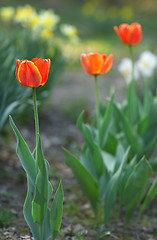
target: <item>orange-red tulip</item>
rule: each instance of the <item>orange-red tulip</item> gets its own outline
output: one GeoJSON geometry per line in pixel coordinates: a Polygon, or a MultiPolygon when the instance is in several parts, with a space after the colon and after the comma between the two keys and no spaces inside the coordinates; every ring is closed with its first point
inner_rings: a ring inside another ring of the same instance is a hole
{"type": "Polygon", "coordinates": [[[50,59],[35,58],[30,61],[26,60],[17,60],[16,63],[17,64],[16,73],[17,80],[24,86],[29,87],[37,87],[42,86],[46,83],[48,76],[49,71],[51,62],[50,59]]]}
{"type": "Polygon", "coordinates": [[[140,24],[138,23],[132,23],[131,25],[124,23],[119,26],[120,27],[114,26],[114,30],[122,42],[124,44],[131,45],[135,45],[139,43],[142,39],[142,28],[140,24]]]}
{"type": "Polygon", "coordinates": [[[83,68],[87,74],[94,75],[101,75],[106,73],[111,69],[113,61],[113,55],[109,55],[108,58],[106,54],[93,53],[86,54],[82,53],[84,54],[81,54],[81,63],[83,68]]]}

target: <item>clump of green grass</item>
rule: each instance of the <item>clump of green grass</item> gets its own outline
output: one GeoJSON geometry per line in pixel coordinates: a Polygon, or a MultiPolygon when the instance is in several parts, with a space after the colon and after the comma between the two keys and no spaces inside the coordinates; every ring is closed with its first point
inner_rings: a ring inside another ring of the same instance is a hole
{"type": "Polygon", "coordinates": [[[4,227],[8,226],[11,222],[12,224],[13,219],[15,215],[16,214],[11,211],[5,208],[4,209],[4,205],[3,207],[1,203],[0,204],[0,227],[4,227]]]}

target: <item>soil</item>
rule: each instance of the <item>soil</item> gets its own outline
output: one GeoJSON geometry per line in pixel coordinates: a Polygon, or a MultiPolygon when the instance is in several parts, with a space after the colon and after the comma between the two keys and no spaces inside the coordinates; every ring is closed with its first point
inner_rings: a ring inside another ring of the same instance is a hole
{"type": "MultiPolygon", "coordinates": [[[[137,214],[136,212],[127,229],[124,225],[123,215],[119,220],[111,220],[106,229],[102,226],[96,230],[94,226],[94,216],[89,203],[87,199],[77,183],[70,169],[64,164],[64,154],[62,150],[63,146],[72,151],[78,146],[82,146],[83,139],[75,124],[78,111],[84,108],[88,109],[87,114],[93,111],[95,99],[93,83],[86,77],[77,73],[74,80],[72,74],[66,74],[64,83],[55,86],[51,99],[51,104],[40,113],[40,131],[45,157],[51,165],[50,174],[50,178],[55,192],[61,178],[62,179],[64,191],[64,211],[61,230],[57,238],[59,240],[78,239],[95,240],[99,239],[114,240],[153,240],[157,239],[157,207],[155,202],[152,204],[139,223],[137,220],[137,214]],[[101,236],[101,234],[106,231],[106,236],[101,236]],[[82,89],[81,85],[85,86],[82,89]],[[80,104],[78,107],[78,101],[80,104]],[[79,108],[75,109],[75,106],[79,108]]],[[[0,213],[1,219],[2,210],[7,209],[8,213],[5,218],[6,223],[0,222],[1,226],[0,231],[0,239],[11,240],[33,239],[23,216],[23,205],[26,194],[26,181],[25,174],[18,159],[15,151],[16,147],[16,141],[13,132],[9,126],[9,136],[0,138],[0,213]]],[[[22,126],[20,122],[16,123],[20,131],[31,150],[34,150],[34,127],[33,120],[22,126]]],[[[124,82],[120,79],[117,89],[123,89],[116,97],[120,100],[124,97],[124,82]]],[[[109,77],[106,81],[105,94],[108,97],[109,86],[112,81],[109,77]]],[[[103,91],[101,87],[101,97],[103,98],[103,91]]],[[[100,85],[105,85],[101,79],[100,85]]]]}

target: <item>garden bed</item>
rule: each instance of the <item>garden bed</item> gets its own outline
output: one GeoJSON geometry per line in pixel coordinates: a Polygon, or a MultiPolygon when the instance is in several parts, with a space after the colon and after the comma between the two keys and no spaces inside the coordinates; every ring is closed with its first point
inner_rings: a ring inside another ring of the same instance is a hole
{"type": "MultiPolygon", "coordinates": [[[[119,219],[109,221],[107,228],[104,228],[95,230],[94,221],[94,217],[89,203],[87,199],[84,195],[76,181],[70,169],[64,164],[64,154],[62,150],[63,146],[73,151],[84,142],[81,134],[77,129],[74,121],[70,120],[69,116],[65,110],[58,110],[57,101],[54,100],[53,105],[53,109],[45,109],[40,115],[40,128],[42,141],[46,159],[49,161],[51,167],[50,172],[50,178],[55,191],[61,178],[62,179],[64,191],[64,212],[61,229],[57,239],[85,239],[89,240],[100,239],[107,239],[112,240],[116,239],[123,240],[153,240],[157,239],[157,229],[156,224],[157,220],[156,203],[154,202],[143,216],[140,222],[137,221],[137,216],[136,211],[127,229],[124,225],[124,221],[123,217],[119,219]],[[102,235],[105,231],[109,233],[105,237],[102,235]]],[[[0,195],[1,217],[0,222],[1,226],[0,233],[0,239],[10,239],[14,240],[21,239],[32,239],[28,227],[25,222],[22,211],[26,192],[26,183],[25,174],[17,157],[15,151],[16,142],[13,134],[10,128],[9,133],[9,138],[5,141],[1,138],[0,149],[0,165],[1,173],[0,180],[1,190],[0,195]]],[[[24,126],[20,126],[20,130],[31,150],[34,148],[34,127],[31,121],[24,126]]],[[[58,86],[55,91],[59,91],[62,87],[58,86]]]]}

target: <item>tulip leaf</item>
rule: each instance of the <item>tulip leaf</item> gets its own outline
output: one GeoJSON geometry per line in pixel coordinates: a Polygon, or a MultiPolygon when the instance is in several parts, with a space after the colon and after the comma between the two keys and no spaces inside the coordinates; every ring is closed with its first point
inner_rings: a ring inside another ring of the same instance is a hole
{"type": "Polygon", "coordinates": [[[150,125],[150,116],[148,115],[144,117],[139,121],[137,130],[138,134],[142,136],[146,131],[147,129],[150,125]]]}
{"type": "Polygon", "coordinates": [[[134,170],[137,163],[137,158],[136,156],[132,159],[131,160],[127,166],[124,173],[123,173],[120,186],[119,193],[119,197],[120,207],[122,206],[123,202],[123,192],[127,181],[130,176],[134,170]]]}
{"type": "Polygon", "coordinates": [[[83,119],[84,111],[82,111],[78,118],[77,123],[77,127],[82,133],[87,143],[91,146],[93,145],[93,140],[94,142],[96,138],[94,129],[90,126],[86,124],[83,123],[83,119]]]}
{"type": "Polygon", "coordinates": [[[103,159],[104,165],[105,167],[108,172],[112,172],[113,173],[114,172],[114,168],[116,163],[116,159],[117,161],[116,157],[107,152],[103,151],[102,152],[103,159]]]}
{"type": "Polygon", "coordinates": [[[104,223],[106,224],[110,216],[113,209],[114,204],[116,200],[117,194],[118,193],[121,181],[122,173],[124,168],[127,161],[128,155],[130,148],[128,148],[123,157],[120,165],[116,172],[113,174],[108,183],[105,196],[105,200],[104,215],[104,223]]]}
{"type": "Polygon", "coordinates": [[[91,152],[90,150],[90,160],[93,164],[96,171],[96,178],[99,179],[101,175],[105,172],[105,163],[104,165],[103,155],[101,150],[99,146],[93,142],[93,147],[91,152]]]}
{"type": "Polygon", "coordinates": [[[104,151],[108,152],[113,155],[115,155],[118,143],[117,139],[116,138],[113,133],[108,133],[108,134],[105,144],[103,148],[104,151]]]}
{"type": "Polygon", "coordinates": [[[19,105],[19,101],[15,101],[11,103],[6,107],[5,106],[5,111],[4,109],[2,115],[1,113],[0,126],[0,130],[1,130],[5,123],[8,118],[9,114],[19,105]]]}
{"type": "Polygon", "coordinates": [[[105,114],[102,122],[100,128],[100,133],[99,131],[100,137],[100,142],[103,149],[104,144],[105,145],[109,131],[110,131],[110,128],[112,124],[112,113],[113,97],[115,96],[112,96],[112,97],[105,112],[105,114]]]}
{"type": "Polygon", "coordinates": [[[93,156],[91,156],[91,152],[87,144],[85,144],[82,149],[82,152],[80,157],[80,161],[83,166],[88,170],[95,179],[97,179],[97,174],[95,166],[93,162],[93,156]]]}
{"type": "Polygon", "coordinates": [[[9,116],[9,120],[16,137],[17,141],[17,154],[19,158],[24,169],[28,175],[30,180],[31,180],[32,184],[35,185],[36,177],[35,171],[36,173],[35,165],[35,161],[27,145],[22,137],[13,120],[11,116],[9,116]]]}
{"type": "Polygon", "coordinates": [[[28,189],[27,194],[24,205],[24,216],[27,223],[30,228],[33,235],[35,239],[39,239],[39,226],[38,224],[34,222],[32,215],[32,203],[34,190],[34,186],[33,186],[31,181],[27,173],[27,187],[28,189]]]}
{"type": "Polygon", "coordinates": [[[38,137],[39,140],[37,144],[37,157],[36,162],[37,160],[38,171],[35,186],[35,195],[32,204],[32,214],[34,221],[41,225],[42,224],[46,214],[49,196],[48,190],[49,186],[47,170],[45,161],[42,149],[40,138],[39,134],[38,137]]]}
{"type": "Polygon", "coordinates": [[[95,213],[96,215],[97,213],[98,201],[99,195],[99,191],[98,184],[95,179],[90,173],[81,163],[75,156],[65,149],[63,149],[66,156],[65,162],[72,170],[82,189],[88,198],[91,203],[93,209],[95,213]]]}
{"type": "Polygon", "coordinates": [[[144,99],[143,112],[144,117],[145,116],[149,116],[150,111],[151,111],[153,100],[154,102],[153,97],[153,96],[147,85],[145,87],[144,99]]]}
{"type": "Polygon", "coordinates": [[[152,174],[152,169],[150,165],[144,156],[137,165],[132,173],[129,177],[126,183],[123,193],[123,202],[125,206],[126,210],[126,223],[128,224],[129,221],[135,209],[140,203],[142,199],[143,199],[145,195],[147,190],[150,183],[150,178],[152,174]]]}
{"type": "Polygon", "coordinates": [[[119,121],[121,121],[122,127],[122,131],[124,131],[126,138],[128,142],[128,144],[126,144],[131,146],[131,150],[136,154],[139,150],[140,149],[142,144],[140,140],[139,140],[137,135],[130,124],[128,120],[125,116],[121,111],[119,107],[115,104],[114,103],[114,108],[118,117],[119,117],[119,121]]]}
{"type": "MultiPolygon", "coordinates": [[[[49,186],[48,189],[48,200],[49,200],[53,192],[53,188],[51,183],[52,182],[48,181],[49,186]]],[[[47,176],[49,173],[49,168],[50,170],[49,162],[45,159],[46,166],[47,176]]],[[[32,154],[34,158],[35,160],[36,158],[36,148],[35,148],[32,154]]]]}
{"type": "Polygon", "coordinates": [[[140,209],[139,217],[141,217],[143,213],[146,209],[148,206],[157,195],[157,178],[154,179],[156,180],[154,180],[152,185],[148,192],[144,201],[140,209]]]}
{"type": "Polygon", "coordinates": [[[60,228],[62,219],[63,211],[63,191],[62,184],[60,183],[54,197],[51,208],[50,213],[50,222],[51,232],[52,240],[55,240],[60,228]]]}
{"type": "Polygon", "coordinates": [[[126,108],[127,118],[128,120],[131,125],[132,126],[137,123],[137,122],[139,118],[139,102],[137,97],[135,93],[135,83],[133,79],[129,84],[127,90],[127,110],[126,108]]]}

